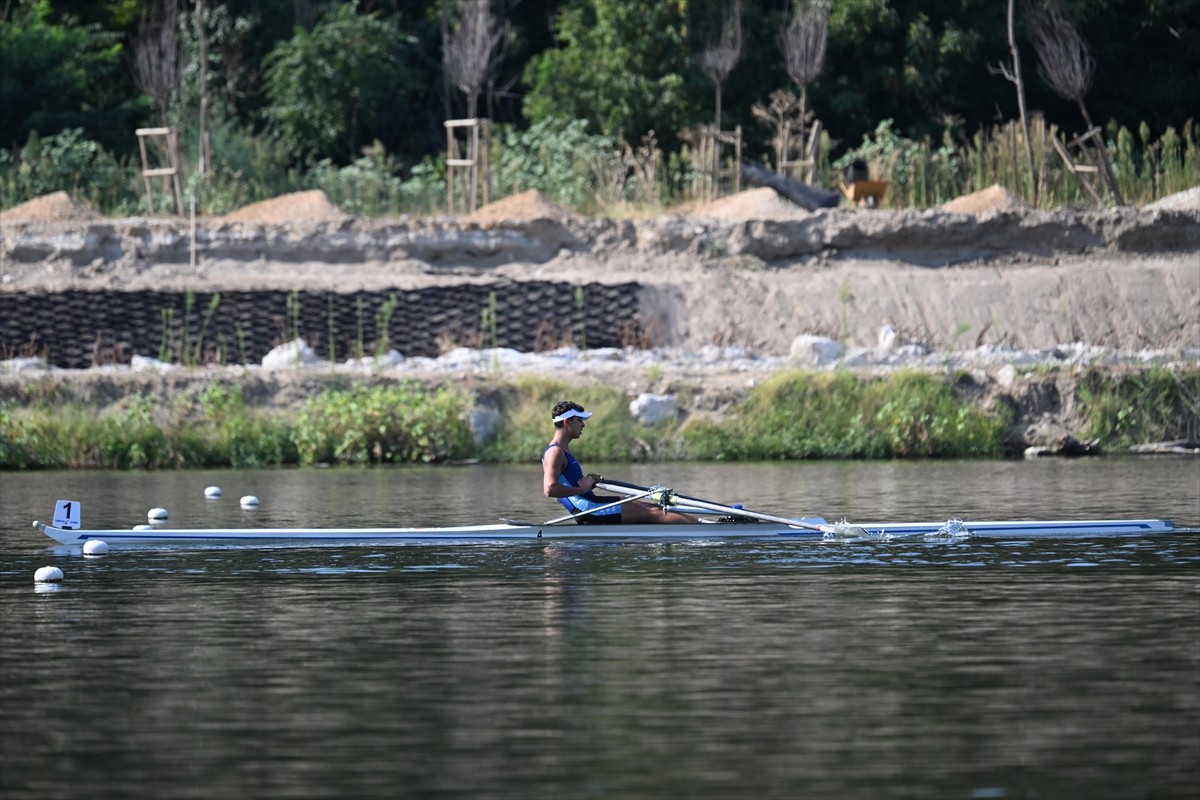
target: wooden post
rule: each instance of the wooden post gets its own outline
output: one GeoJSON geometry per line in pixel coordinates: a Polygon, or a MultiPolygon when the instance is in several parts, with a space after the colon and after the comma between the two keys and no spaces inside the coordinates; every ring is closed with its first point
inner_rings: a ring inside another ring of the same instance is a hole
{"type": "Polygon", "coordinates": [[[490,120],[473,118],[458,120],[448,120],[444,122],[447,133],[447,175],[448,207],[450,213],[454,213],[456,207],[455,196],[455,180],[461,178],[464,210],[469,213],[474,211],[478,204],[481,182],[484,205],[490,201],[491,190],[490,151],[490,120]],[[462,157],[455,132],[456,128],[467,128],[466,149],[466,158],[462,157]]]}
{"type": "Polygon", "coordinates": [[[149,213],[154,214],[153,193],[150,179],[156,177],[164,177],[172,179],[169,184],[174,195],[177,212],[181,217],[184,213],[179,165],[178,143],[177,134],[173,128],[138,128],[135,132],[138,137],[142,164],[142,173],[147,194],[148,207],[149,213]],[[149,137],[161,137],[165,137],[165,146],[167,166],[151,168],[145,140],[149,137]]]}

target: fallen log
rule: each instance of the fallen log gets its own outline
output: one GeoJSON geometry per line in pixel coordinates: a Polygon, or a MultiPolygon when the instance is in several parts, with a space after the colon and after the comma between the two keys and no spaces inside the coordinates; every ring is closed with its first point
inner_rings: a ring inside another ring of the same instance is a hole
{"type": "Polygon", "coordinates": [[[783,197],[807,210],[812,211],[822,208],[832,208],[838,205],[840,197],[837,193],[808,185],[796,180],[769,171],[758,166],[745,164],[741,166],[741,179],[747,184],[772,188],[783,197]]]}

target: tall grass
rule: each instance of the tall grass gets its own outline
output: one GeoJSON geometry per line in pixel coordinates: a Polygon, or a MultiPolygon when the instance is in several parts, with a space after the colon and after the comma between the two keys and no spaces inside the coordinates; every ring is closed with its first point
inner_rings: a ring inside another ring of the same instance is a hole
{"type": "MultiPolygon", "coordinates": [[[[520,376],[488,389],[489,402],[502,408],[500,428],[491,442],[476,445],[467,419],[478,398],[462,386],[385,385],[344,387],[335,382],[298,408],[284,409],[248,405],[238,384],[220,380],[168,400],[133,395],[103,410],[61,395],[53,385],[29,385],[25,401],[0,404],[0,465],[7,469],[52,468],[160,468],[294,464],[434,463],[471,458],[500,463],[537,463],[553,431],[549,411],[558,400],[573,399],[595,413],[576,449],[587,462],[672,461],[753,461],[831,458],[985,458],[1001,456],[1013,420],[1005,406],[985,409],[944,375],[904,370],[882,378],[786,370],[763,382],[719,416],[698,412],[681,421],[647,427],[632,417],[625,389],[607,385],[575,386],[545,377],[520,376]]],[[[1087,438],[1099,438],[1106,449],[1120,449],[1136,443],[1200,437],[1200,369],[1177,370],[1157,367],[1117,374],[1093,369],[1078,381],[1071,424],[1087,438]]]]}
{"type": "Polygon", "coordinates": [[[1146,370],[1117,375],[1094,369],[1088,371],[1078,386],[1076,396],[1085,437],[1099,439],[1104,447],[1118,449],[1141,443],[1186,439],[1193,441],[1200,440],[1200,369],[1178,370],[1154,366],[1146,370]]]}
{"type": "MultiPolygon", "coordinates": [[[[1077,176],[1070,172],[1053,146],[1051,137],[1072,138],[1037,115],[1030,120],[1034,162],[1031,170],[1023,127],[1015,121],[979,130],[968,140],[955,139],[948,131],[940,142],[905,139],[886,119],[863,143],[822,168],[823,181],[830,186],[855,158],[868,162],[874,178],[890,182],[883,206],[895,208],[927,208],[999,184],[1031,205],[1044,209],[1087,207],[1093,202],[1077,176]],[[1034,197],[1034,171],[1041,191],[1034,197]]],[[[1181,132],[1170,127],[1157,141],[1143,122],[1135,135],[1124,127],[1111,125],[1106,133],[1106,148],[1125,202],[1141,205],[1200,184],[1200,153],[1197,149],[1195,124],[1189,119],[1181,132]]],[[[1104,185],[1096,179],[1096,187],[1104,196],[1104,185]]]]}
{"type": "Polygon", "coordinates": [[[949,457],[993,457],[1001,455],[1003,435],[1008,419],[987,414],[958,396],[943,377],[917,372],[899,372],[886,379],[861,378],[845,371],[831,374],[785,371],[756,387],[721,425],[701,420],[683,431],[693,457],[702,460],[760,460],[838,458],[949,457]]]}
{"type": "MultiPolygon", "coordinates": [[[[1031,170],[1023,129],[1016,120],[971,132],[948,130],[938,139],[908,139],[886,119],[859,144],[831,157],[832,140],[826,132],[815,182],[833,190],[852,159],[867,160],[874,178],[890,182],[883,205],[892,208],[929,208],[998,183],[1030,204],[1045,209],[1091,206],[1091,198],[1055,152],[1050,137],[1070,138],[1076,131],[1060,131],[1035,114],[1030,121],[1035,160],[1031,170]],[[1041,191],[1034,197],[1035,172],[1041,191]]],[[[496,198],[532,188],[581,213],[614,216],[657,212],[695,198],[695,168],[689,148],[664,154],[650,137],[637,146],[586,133],[582,123],[544,123],[520,132],[510,126],[494,127],[492,146],[496,198]]],[[[348,167],[322,161],[302,173],[289,165],[287,154],[243,131],[222,127],[213,137],[213,169],[203,177],[193,174],[192,144],[185,136],[183,164],[186,184],[202,214],[223,214],[247,204],[296,190],[318,188],[349,213],[363,217],[444,213],[446,192],[444,154],[428,157],[415,165],[403,165],[376,144],[348,167]]],[[[104,214],[123,215],[145,211],[146,203],[137,164],[116,161],[78,131],[66,131],[55,136],[32,140],[17,155],[0,151],[0,195],[9,206],[62,188],[104,214]]],[[[1144,122],[1132,129],[1110,122],[1103,136],[1124,200],[1140,205],[1200,184],[1200,159],[1194,122],[1190,119],[1181,129],[1169,128],[1157,137],[1144,122]]]]}

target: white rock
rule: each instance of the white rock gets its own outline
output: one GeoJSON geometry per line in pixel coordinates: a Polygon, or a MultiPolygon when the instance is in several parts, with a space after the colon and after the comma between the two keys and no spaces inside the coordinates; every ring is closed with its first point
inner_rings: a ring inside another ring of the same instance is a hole
{"type": "Polygon", "coordinates": [[[26,357],[7,359],[0,363],[0,370],[13,372],[39,370],[46,370],[49,368],[45,358],[38,356],[26,357]]]}
{"type": "Polygon", "coordinates": [[[672,396],[643,393],[629,404],[629,411],[641,424],[650,425],[658,425],[676,419],[678,412],[676,399],[672,396]]]}
{"type": "Polygon", "coordinates": [[[1010,389],[1015,385],[1017,373],[1015,366],[1010,363],[998,369],[995,376],[997,384],[1003,388],[1010,389]]]}
{"type": "Polygon", "coordinates": [[[312,366],[318,364],[320,360],[308,345],[300,338],[275,347],[262,358],[262,368],[273,370],[292,369],[312,366]]]}
{"type": "Polygon", "coordinates": [[[130,367],[132,371],[149,371],[166,372],[175,368],[175,365],[151,357],[136,355],[132,355],[130,367]]]}
{"type": "Polygon", "coordinates": [[[843,353],[843,345],[838,341],[825,337],[806,334],[801,334],[794,339],[790,348],[790,357],[793,361],[803,365],[812,366],[819,366],[837,362],[843,353]]]}
{"type": "Polygon", "coordinates": [[[468,423],[472,433],[474,442],[478,446],[485,445],[493,439],[499,427],[500,419],[499,411],[489,406],[480,406],[468,413],[468,423]]]}
{"type": "Polygon", "coordinates": [[[881,353],[890,353],[895,349],[898,338],[898,332],[889,324],[880,328],[878,336],[878,348],[881,353]]]}

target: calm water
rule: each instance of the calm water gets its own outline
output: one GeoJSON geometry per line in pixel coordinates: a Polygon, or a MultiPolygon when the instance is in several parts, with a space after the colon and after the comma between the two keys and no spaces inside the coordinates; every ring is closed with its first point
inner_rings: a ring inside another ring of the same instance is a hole
{"type": "MultiPolygon", "coordinates": [[[[408,525],[556,516],[556,507],[538,496],[536,467],[234,472],[0,474],[0,798],[613,798],[1196,798],[1200,793],[1200,534],[1026,541],[777,542],[693,545],[477,545],[139,550],[90,559],[57,547],[28,525],[49,515],[57,497],[81,500],[87,527],[137,525],[151,506],[168,507],[173,525],[408,525]],[[62,567],[67,580],[40,592],[31,575],[47,563],[62,567]],[[241,512],[236,498],[253,492],[263,503],[256,513],[241,512]],[[226,499],[208,503],[201,492],[209,483],[223,486],[226,499]]],[[[870,520],[1171,516],[1180,526],[1200,527],[1200,462],[1174,460],[1067,462],[611,467],[609,475],[778,513],[870,520]]]]}

